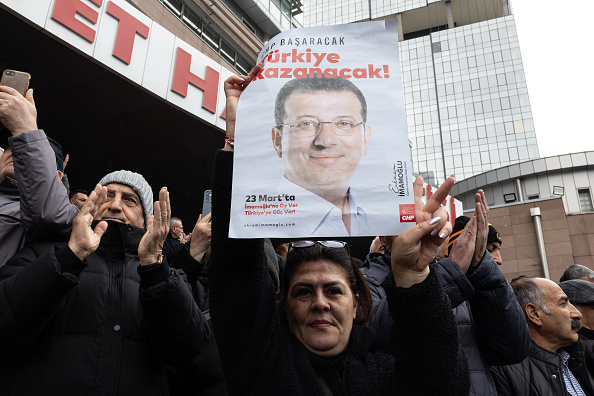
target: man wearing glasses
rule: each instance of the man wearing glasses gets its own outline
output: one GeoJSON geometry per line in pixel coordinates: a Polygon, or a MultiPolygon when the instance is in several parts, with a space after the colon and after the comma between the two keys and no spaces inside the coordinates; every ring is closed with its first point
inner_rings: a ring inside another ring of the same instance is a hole
{"type": "Polygon", "coordinates": [[[350,186],[350,181],[362,158],[366,154],[371,135],[371,127],[367,125],[367,104],[362,92],[350,81],[342,78],[293,79],[282,87],[277,96],[275,106],[275,125],[272,129],[272,142],[277,154],[283,160],[284,174],[278,191],[294,195],[300,206],[312,211],[303,216],[309,235],[326,236],[366,235],[368,227],[367,214],[359,204],[350,186]]]}

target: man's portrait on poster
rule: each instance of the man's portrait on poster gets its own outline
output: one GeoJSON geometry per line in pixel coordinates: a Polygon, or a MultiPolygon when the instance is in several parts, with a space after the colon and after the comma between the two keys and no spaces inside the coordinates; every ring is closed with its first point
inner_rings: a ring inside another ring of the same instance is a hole
{"type": "Polygon", "coordinates": [[[312,234],[323,235],[357,235],[367,232],[367,217],[364,209],[359,205],[356,197],[350,186],[351,179],[360,162],[367,152],[371,137],[371,126],[367,125],[367,103],[365,97],[359,88],[346,78],[320,78],[291,79],[281,88],[276,97],[274,112],[274,125],[271,132],[272,144],[284,167],[284,175],[279,186],[283,192],[287,191],[299,197],[307,197],[308,201],[317,200],[316,207],[319,211],[319,216],[308,218],[307,227],[312,234]]]}

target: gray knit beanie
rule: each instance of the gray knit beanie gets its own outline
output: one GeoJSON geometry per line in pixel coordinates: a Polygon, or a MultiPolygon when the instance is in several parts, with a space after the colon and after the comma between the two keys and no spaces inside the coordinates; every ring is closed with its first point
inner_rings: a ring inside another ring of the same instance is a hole
{"type": "Polygon", "coordinates": [[[132,188],[139,197],[142,205],[145,221],[145,225],[148,219],[153,213],[153,192],[151,187],[141,174],[125,170],[119,170],[108,174],[101,179],[98,183],[102,186],[113,183],[126,185],[132,188]]]}

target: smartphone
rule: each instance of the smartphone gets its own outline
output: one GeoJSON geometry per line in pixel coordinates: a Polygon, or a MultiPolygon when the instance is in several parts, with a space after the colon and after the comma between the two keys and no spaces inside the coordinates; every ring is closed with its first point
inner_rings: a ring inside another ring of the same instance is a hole
{"type": "Polygon", "coordinates": [[[211,212],[211,206],[212,190],[205,190],[204,195],[203,203],[202,214],[203,217],[209,213],[211,212]]]}
{"type": "Polygon", "coordinates": [[[8,69],[3,71],[2,76],[0,81],[0,85],[5,86],[11,87],[17,90],[20,94],[24,96],[29,87],[29,83],[31,77],[29,73],[23,72],[8,69]]]}

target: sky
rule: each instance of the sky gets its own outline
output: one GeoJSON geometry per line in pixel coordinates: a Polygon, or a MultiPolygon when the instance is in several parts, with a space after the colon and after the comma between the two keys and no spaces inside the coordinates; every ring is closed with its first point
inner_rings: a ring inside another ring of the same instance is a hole
{"type": "Polygon", "coordinates": [[[577,152],[594,151],[594,61],[594,0],[510,0],[517,29],[539,149],[540,156],[544,157],[577,152]]]}
{"type": "Polygon", "coordinates": [[[516,24],[538,144],[541,157],[594,150],[594,101],[591,97],[594,93],[594,36],[592,26],[594,19],[594,0],[571,0],[567,1],[549,0],[510,0],[516,24]]]}

